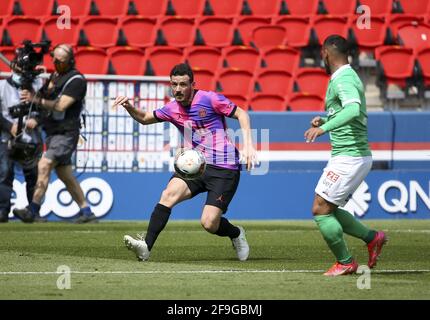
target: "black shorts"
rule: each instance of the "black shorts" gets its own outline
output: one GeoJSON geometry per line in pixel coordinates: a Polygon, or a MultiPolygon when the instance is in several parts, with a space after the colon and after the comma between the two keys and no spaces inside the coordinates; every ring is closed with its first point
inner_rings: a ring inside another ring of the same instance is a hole
{"type": "Polygon", "coordinates": [[[48,136],[46,139],[46,145],[47,149],[44,155],[47,159],[55,160],[59,166],[64,165],[72,165],[71,158],[73,153],[76,149],[79,138],[79,132],[69,132],[67,133],[48,136]]]}
{"type": "Polygon", "coordinates": [[[229,204],[233,198],[238,186],[240,178],[240,170],[226,169],[208,165],[203,175],[197,179],[191,180],[184,180],[175,173],[172,177],[176,177],[185,181],[192,194],[191,198],[203,192],[208,192],[205,205],[211,205],[220,208],[224,214],[227,210],[229,204]]]}

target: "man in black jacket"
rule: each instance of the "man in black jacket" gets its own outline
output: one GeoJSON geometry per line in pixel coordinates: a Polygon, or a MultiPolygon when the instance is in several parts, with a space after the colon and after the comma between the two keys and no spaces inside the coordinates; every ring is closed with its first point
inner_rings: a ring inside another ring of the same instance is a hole
{"type": "Polygon", "coordinates": [[[35,96],[29,91],[23,92],[22,101],[33,101],[42,108],[49,112],[49,116],[43,118],[43,127],[46,133],[46,143],[47,149],[38,164],[38,178],[32,202],[25,209],[15,209],[13,214],[25,222],[33,222],[40,208],[41,202],[47,189],[51,172],[55,168],[58,177],[65,185],[74,200],[80,208],[79,216],[75,223],[84,223],[96,220],[96,216],[92,212],[86,201],[83,191],[73,174],[71,162],[72,154],[76,149],[79,138],[80,122],[80,117],[86,92],[86,81],[84,77],[75,67],[73,49],[69,45],[61,44],[54,48],[52,54],[55,71],[39,94],[35,96]]]}

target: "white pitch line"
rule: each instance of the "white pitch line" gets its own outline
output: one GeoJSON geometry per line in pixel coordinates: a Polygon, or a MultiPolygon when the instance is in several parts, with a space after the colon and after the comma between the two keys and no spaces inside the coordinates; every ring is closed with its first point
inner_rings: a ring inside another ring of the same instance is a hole
{"type": "MultiPolygon", "coordinates": [[[[321,273],[327,270],[183,270],[181,271],[70,271],[70,274],[97,275],[122,274],[126,275],[127,274],[135,275],[146,274],[200,274],[243,273],[321,273]]],[[[5,271],[0,273],[0,275],[61,275],[65,272],[48,271],[5,271]]],[[[420,269],[414,270],[408,269],[410,270],[376,270],[371,273],[381,274],[379,273],[430,273],[430,269],[420,269]]]]}

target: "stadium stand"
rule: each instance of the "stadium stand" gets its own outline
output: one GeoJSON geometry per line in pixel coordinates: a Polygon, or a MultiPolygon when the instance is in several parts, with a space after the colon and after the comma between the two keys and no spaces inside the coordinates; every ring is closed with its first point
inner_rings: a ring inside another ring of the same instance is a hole
{"type": "Polygon", "coordinates": [[[108,68],[109,60],[105,50],[100,48],[90,47],[83,47],[77,49],[75,56],[77,68],[80,72],[88,74],[107,74],[108,68]]]}
{"type": "Polygon", "coordinates": [[[167,0],[147,1],[149,0],[131,0],[130,2],[131,6],[135,9],[135,13],[138,15],[145,17],[160,17],[165,15],[167,8],[167,0]]]}
{"type": "Polygon", "coordinates": [[[287,96],[291,92],[293,80],[293,76],[289,73],[285,71],[267,70],[262,69],[258,75],[257,80],[255,83],[255,91],[257,91],[266,94],[278,95],[283,96],[287,96]]]}
{"type": "MultiPolygon", "coordinates": [[[[14,58],[15,54],[15,49],[11,47],[0,47],[0,51],[4,56],[10,60],[11,60],[14,58]]],[[[9,72],[10,70],[10,69],[7,65],[2,62],[0,64],[0,71],[3,72],[9,72]]]]}
{"type": "Polygon", "coordinates": [[[43,0],[39,1],[29,0],[18,0],[20,1],[16,1],[16,5],[21,11],[23,16],[40,17],[44,17],[52,14],[54,0],[43,0]]]}
{"type": "Polygon", "coordinates": [[[226,47],[222,49],[223,57],[223,67],[230,68],[235,68],[248,71],[253,73],[260,61],[260,55],[257,49],[247,46],[233,46],[231,47],[226,47]]]}
{"type": "Polygon", "coordinates": [[[71,9],[70,10],[70,14],[74,17],[84,17],[88,15],[89,15],[90,11],[91,4],[91,0],[55,0],[54,5],[54,11],[52,12],[58,12],[57,10],[59,6],[66,6],[71,9]]]}
{"type": "Polygon", "coordinates": [[[76,18],[70,18],[70,28],[61,29],[61,32],[59,32],[57,21],[58,17],[48,17],[44,19],[43,28],[43,35],[44,39],[50,40],[52,45],[55,46],[61,43],[66,43],[75,46],[77,45],[79,37],[79,20],[76,18]]]}
{"type": "Polygon", "coordinates": [[[276,26],[272,25],[270,26],[260,26],[253,30],[252,35],[252,45],[262,49],[269,47],[280,46],[287,44],[287,34],[285,28],[281,26],[276,26]]]}
{"type": "Polygon", "coordinates": [[[262,26],[267,26],[271,24],[271,19],[266,17],[252,17],[244,16],[246,17],[242,17],[238,18],[237,24],[237,28],[239,32],[242,42],[245,45],[249,45],[251,44],[252,36],[252,32],[253,32],[255,28],[262,26]]]}
{"type": "Polygon", "coordinates": [[[216,48],[203,46],[196,46],[192,47],[185,48],[184,53],[185,58],[188,63],[194,68],[198,68],[204,70],[208,70],[214,72],[219,69],[222,59],[222,55],[221,50],[216,48]]]}
{"type": "Polygon", "coordinates": [[[119,37],[123,37],[125,39],[125,43],[130,46],[141,47],[147,47],[154,46],[156,38],[157,24],[157,20],[153,18],[146,18],[139,16],[133,17],[128,17],[120,19],[119,26],[119,37]]]}
{"type": "Polygon", "coordinates": [[[234,103],[242,108],[242,109],[247,110],[249,109],[248,98],[249,97],[233,93],[228,95],[229,100],[230,100],[234,103]]]}
{"type": "Polygon", "coordinates": [[[424,97],[426,91],[430,90],[430,48],[427,48],[423,49],[417,53],[417,60],[421,69],[421,78],[422,78],[419,86],[421,90],[420,94],[424,97]]]}
{"type": "Polygon", "coordinates": [[[27,17],[12,17],[5,21],[2,41],[2,45],[6,46],[10,45],[16,46],[21,44],[23,40],[30,40],[33,42],[39,42],[42,37],[42,24],[39,19],[27,17]]]}
{"type": "Polygon", "coordinates": [[[251,111],[275,111],[279,112],[286,111],[286,103],[284,97],[279,95],[274,94],[256,93],[251,98],[249,103],[251,111]]]}
{"type": "Polygon", "coordinates": [[[215,75],[212,71],[208,70],[201,69],[199,68],[193,67],[194,79],[196,83],[196,88],[204,90],[208,90],[215,91],[215,75]]]}
{"type": "Polygon", "coordinates": [[[194,19],[190,18],[185,18],[178,16],[177,17],[167,18],[163,19],[160,26],[157,36],[156,45],[166,45],[183,48],[192,46],[194,42],[195,34],[195,28],[194,19]]]}
{"type": "MultiPolygon", "coordinates": [[[[25,38],[35,42],[50,40],[53,46],[62,43],[70,43],[80,52],[76,60],[83,65],[82,69],[97,73],[167,76],[174,63],[188,61],[198,74],[198,78],[206,88],[216,88],[235,95],[241,105],[249,103],[254,96],[284,91],[275,85],[268,90],[267,75],[289,75],[289,79],[301,93],[306,93],[308,98],[298,96],[292,101],[316,101],[313,95],[324,97],[327,77],[320,68],[313,74],[308,67],[321,67],[320,46],[329,34],[337,33],[347,38],[353,49],[351,61],[365,83],[367,96],[376,98],[369,100],[371,106],[381,106],[389,99],[395,99],[387,93],[387,88],[394,84],[410,98],[416,87],[419,92],[417,99],[425,99],[423,93],[428,85],[427,50],[430,46],[430,0],[413,1],[403,0],[265,0],[198,0],[194,1],[168,0],[149,1],[145,0],[2,0],[0,4],[0,29],[2,50],[10,54],[13,47],[19,45],[25,38]],[[71,27],[58,32],[57,21],[61,14],[68,14],[61,6],[67,6],[72,16],[71,27]],[[361,4],[371,8],[371,28],[361,28],[361,11],[355,12],[361,4]],[[238,91],[227,88],[225,84],[234,75],[246,82],[238,91]],[[101,57],[101,61],[92,67],[89,63],[90,56],[101,57]],[[305,82],[314,84],[319,81],[318,88],[307,88],[305,82]],[[302,80],[312,76],[321,77],[320,80],[302,80]],[[403,62],[397,66],[395,60],[403,62]]],[[[53,68],[50,59],[45,59],[49,71],[53,68]]],[[[288,92],[294,89],[287,84],[284,89],[288,92]]]]}
{"type": "Polygon", "coordinates": [[[82,25],[82,29],[81,31],[78,45],[98,47],[106,48],[115,46],[118,38],[118,34],[117,19],[113,18],[109,18],[93,16],[89,16],[83,20],[82,25]]]}
{"type": "Polygon", "coordinates": [[[184,62],[183,53],[181,49],[174,47],[162,46],[156,47],[148,48],[146,52],[147,56],[147,62],[145,71],[145,75],[165,76],[169,76],[172,66],[179,63],[184,62]],[[166,63],[167,60],[170,63],[166,63]]]}
{"type": "Polygon", "coordinates": [[[250,95],[253,76],[253,74],[248,71],[231,68],[221,72],[218,76],[217,83],[217,90],[227,96],[231,93],[245,96],[250,95]]]}
{"type": "Polygon", "coordinates": [[[122,75],[143,75],[145,71],[145,52],[140,49],[132,47],[115,47],[107,49],[108,56],[111,63],[110,72],[115,74],[122,75]]]}
{"type": "Polygon", "coordinates": [[[296,82],[296,90],[302,92],[306,92],[310,94],[314,94],[324,99],[329,81],[329,77],[323,69],[319,68],[302,68],[298,70],[295,80],[296,82]]]}
{"type": "MultiPolygon", "coordinates": [[[[214,15],[220,17],[236,17],[240,15],[241,13],[243,0],[211,0],[207,2],[207,6],[209,6],[210,7],[206,9],[207,13],[211,12],[213,16],[214,15]]],[[[206,14],[209,15],[211,14],[206,14]]]]}
{"type": "Polygon", "coordinates": [[[269,70],[279,70],[289,72],[290,74],[294,74],[299,66],[300,54],[298,50],[285,46],[277,46],[279,47],[267,48],[266,50],[262,50],[262,57],[261,66],[269,70]]]}
{"type": "Polygon", "coordinates": [[[288,106],[287,110],[292,111],[324,111],[324,99],[317,95],[306,93],[300,92],[292,94],[288,102],[288,106]]]}

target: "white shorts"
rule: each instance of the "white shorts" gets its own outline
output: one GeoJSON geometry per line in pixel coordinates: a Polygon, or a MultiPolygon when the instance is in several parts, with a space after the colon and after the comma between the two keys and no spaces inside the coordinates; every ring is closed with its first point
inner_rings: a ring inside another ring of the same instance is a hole
{"type": "Polygon", "coordinates": [[[372,157],[370,156],[363,157],[341,156],[335,156],[330,159],[314,191],[320,196],[329,202],[342,207],[346,204],[350,197],[355,191],[368,174],[372,166],[372,157]]]}

